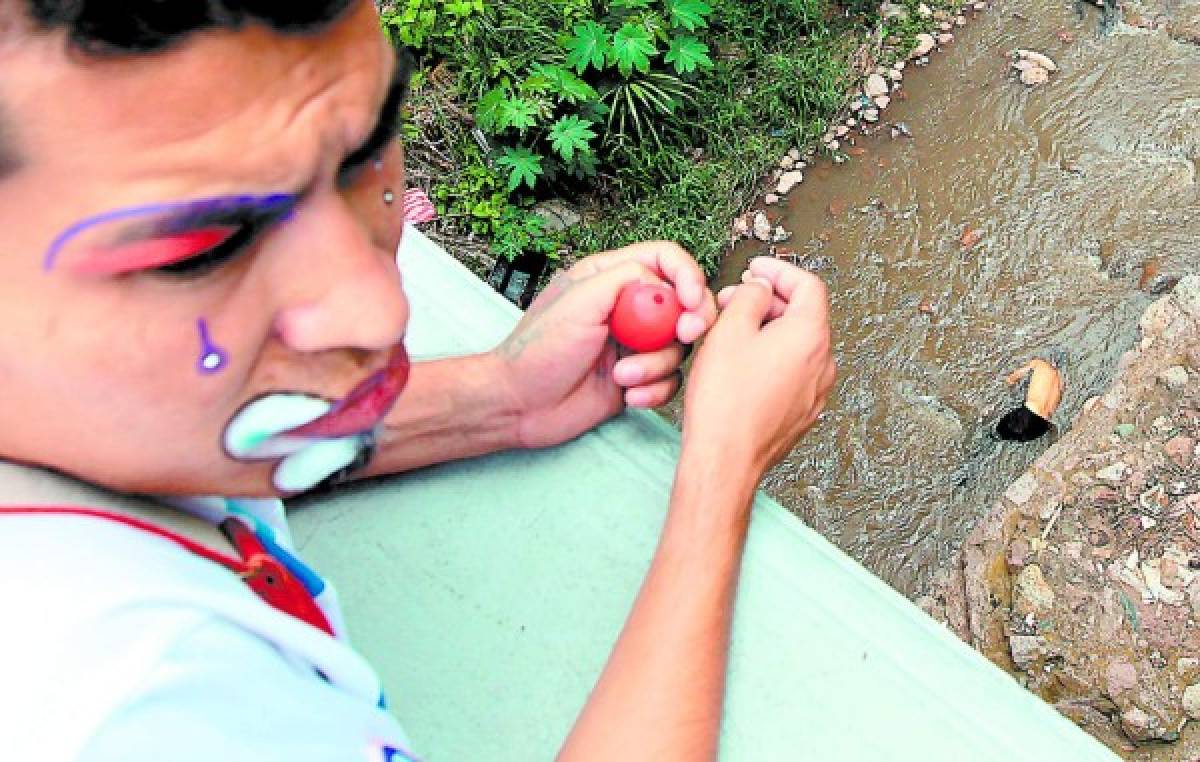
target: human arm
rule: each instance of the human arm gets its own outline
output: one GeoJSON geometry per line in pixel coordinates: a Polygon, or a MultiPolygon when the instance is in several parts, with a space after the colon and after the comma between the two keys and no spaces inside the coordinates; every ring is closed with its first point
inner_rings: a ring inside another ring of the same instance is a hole
{"type": "Polygon", "coordinates": [[[832,385],[836,370],[831,359],[825,289],[815,277],[778,260],[758,259],[750,264],[754,280],[723,292],[718,301],[727,306],[698,352],[686,391],[682,449],[664,529],[644,582],[603,673],[560,754],[560,760],[629,759],[709,760],[716,757],[729,636],[739,568],[755,489],[764,471],[784,456],[816,420],[832,385]]]}
{"type": "Polygon", "coordinates": [[[358,476],[380,475],[505,449],[544,447],[569,441],[627,407],[654,407],[666,403],[679,388],[678,370],[684,359],[683,344],[693,342],[711,326],[717,308],[696,262],[676,244],[652,241],[589,257],[556,276],[530,307],[508,338],[492,351],[467,357],[414,364],[407,387],[383,425],[374,459],[358,476]],[[622,285],[638,280],[671,282],[685,310],[677,322],[677,341],[660,351],[621,356],[609,338],[608,319],[622,285]]]}

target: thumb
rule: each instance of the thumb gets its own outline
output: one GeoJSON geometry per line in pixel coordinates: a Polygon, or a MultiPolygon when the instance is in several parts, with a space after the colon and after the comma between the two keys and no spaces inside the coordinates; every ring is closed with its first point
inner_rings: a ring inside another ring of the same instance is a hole
{"type": "Polygon", "coordinates": [[[751,277],[736,287],[721,316],[723,322],[755,330],[761,327],[769,316],[774,296],[774,290],[770,282],[758,277],[751,277]]]}
{"type": "Polygon", "coordinates": [[[564,297],[563,301],[568,304],[575,315],[590,323],[603,323],[609,319],[621,290],[625,286],[633,282],[661,283],[662,279],[658,277],[645,265],[633,260],[629,260],[601,270],[579,282],[579,287],[571,290],[564,297]]]}

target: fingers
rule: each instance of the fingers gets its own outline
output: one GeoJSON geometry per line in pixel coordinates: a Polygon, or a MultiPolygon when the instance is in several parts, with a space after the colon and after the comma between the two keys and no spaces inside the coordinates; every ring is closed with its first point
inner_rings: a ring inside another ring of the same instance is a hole
{"type": "Polygon", "coordinates": [[[747,270],[751,275],[765,279],[771,283],[776,293],[788,304],[787,313],[805,314],[818,305],[823,313],[828,300],[826,288],[822,280],[810,272],[782,260],[770,257],[756,257],[749,262],[747,270]]]}
{"type": "Polygon", "coordinates": [[[684,347],[677,343],[658,351],[627,356],[617,362],[612,371],[613,379],[620,386],[631,387],[655,383],[678,371],[684,359],[684,347]]]}
{"type": "Polygon", "coordinates": [[[652,384],[628,389],[625,393],[625,402],[628,407],[639,408],[653,408],[663,406],[672,399],[677,392],[681,384],[681,374],[677,372],[667,378],[652,384]]]}
{"type": "MultiPolygon", "coordinates": [[[[722,311],[726,308],[732,299],[734,294],[739,287],[738,285],[732,285],[724,288],[717,294],[716,301],[718,306],[722,311]]],[[[787,305],[784,301],[777,296],[773,296],[771,308],[766,319],[771,320],[779,318],[783,315],[787,305]]]]}
{"type": "Polygon", "coordinates": [[[717,308],[716,299],[707,286],[704,290],[704,298],[700,309],[695,311],[686,311],[681,315],[677,324],[677,338],[685,344],[690,344],[702,337],[714,323],[717,316],[717,308]]]}
{"type": "Polygon", "coordinates": [[[569,307],[574,315],[585,322],[599,324],[608,320],[621,288],[630,283],[639,281],[649,283],[661,282],[658,276],[641,263],[633,260],[610,262],[598,268],[589,276],[577,282],[580,288],[574,288],[564,293],[561,298],[563,305],[569,307]]]}
{"type": "Polygon", "coordinates": [[[736,288],[724,309],[722,315],[722,324],[758,330],[767,319],[771,309],[774,296],[770,282],[757,278],[752,278],[736,288]]]}

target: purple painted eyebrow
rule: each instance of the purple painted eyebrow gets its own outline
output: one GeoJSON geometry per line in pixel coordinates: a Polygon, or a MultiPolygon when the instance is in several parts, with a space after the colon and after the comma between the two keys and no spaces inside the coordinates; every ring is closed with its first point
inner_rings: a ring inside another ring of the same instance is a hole
{"type": "Polygon", "coordinates": [[[256,224],[289,217],[298,197],[292,194],[269,194],[265,195],[240,195],[190,201],[150,204],[115,210],[90,217],[72,225],[54,239],[43,258],[43,270],[49,272],[53,270],[62,251],[81,234],[105,224],[142,218],[158,218],[165,223],[159,233],[179,232],[194,224],[213,225],[224,221],[256,224]]]}

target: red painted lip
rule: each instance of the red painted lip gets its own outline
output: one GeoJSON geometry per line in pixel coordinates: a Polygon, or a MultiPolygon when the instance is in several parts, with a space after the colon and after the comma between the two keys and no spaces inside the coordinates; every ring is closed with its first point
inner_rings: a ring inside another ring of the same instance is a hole
{"type": "Polygon", "coordinates": [[[403,344],[398,344],[391,351],[387,365],[374,373],[355,387],[326,414],[302,426],[286,431],[282,435],[317,438],[339,438],[363,433],[374,428],[391,409],[407,382],[410,369],[410,361],[403,344]]]}

